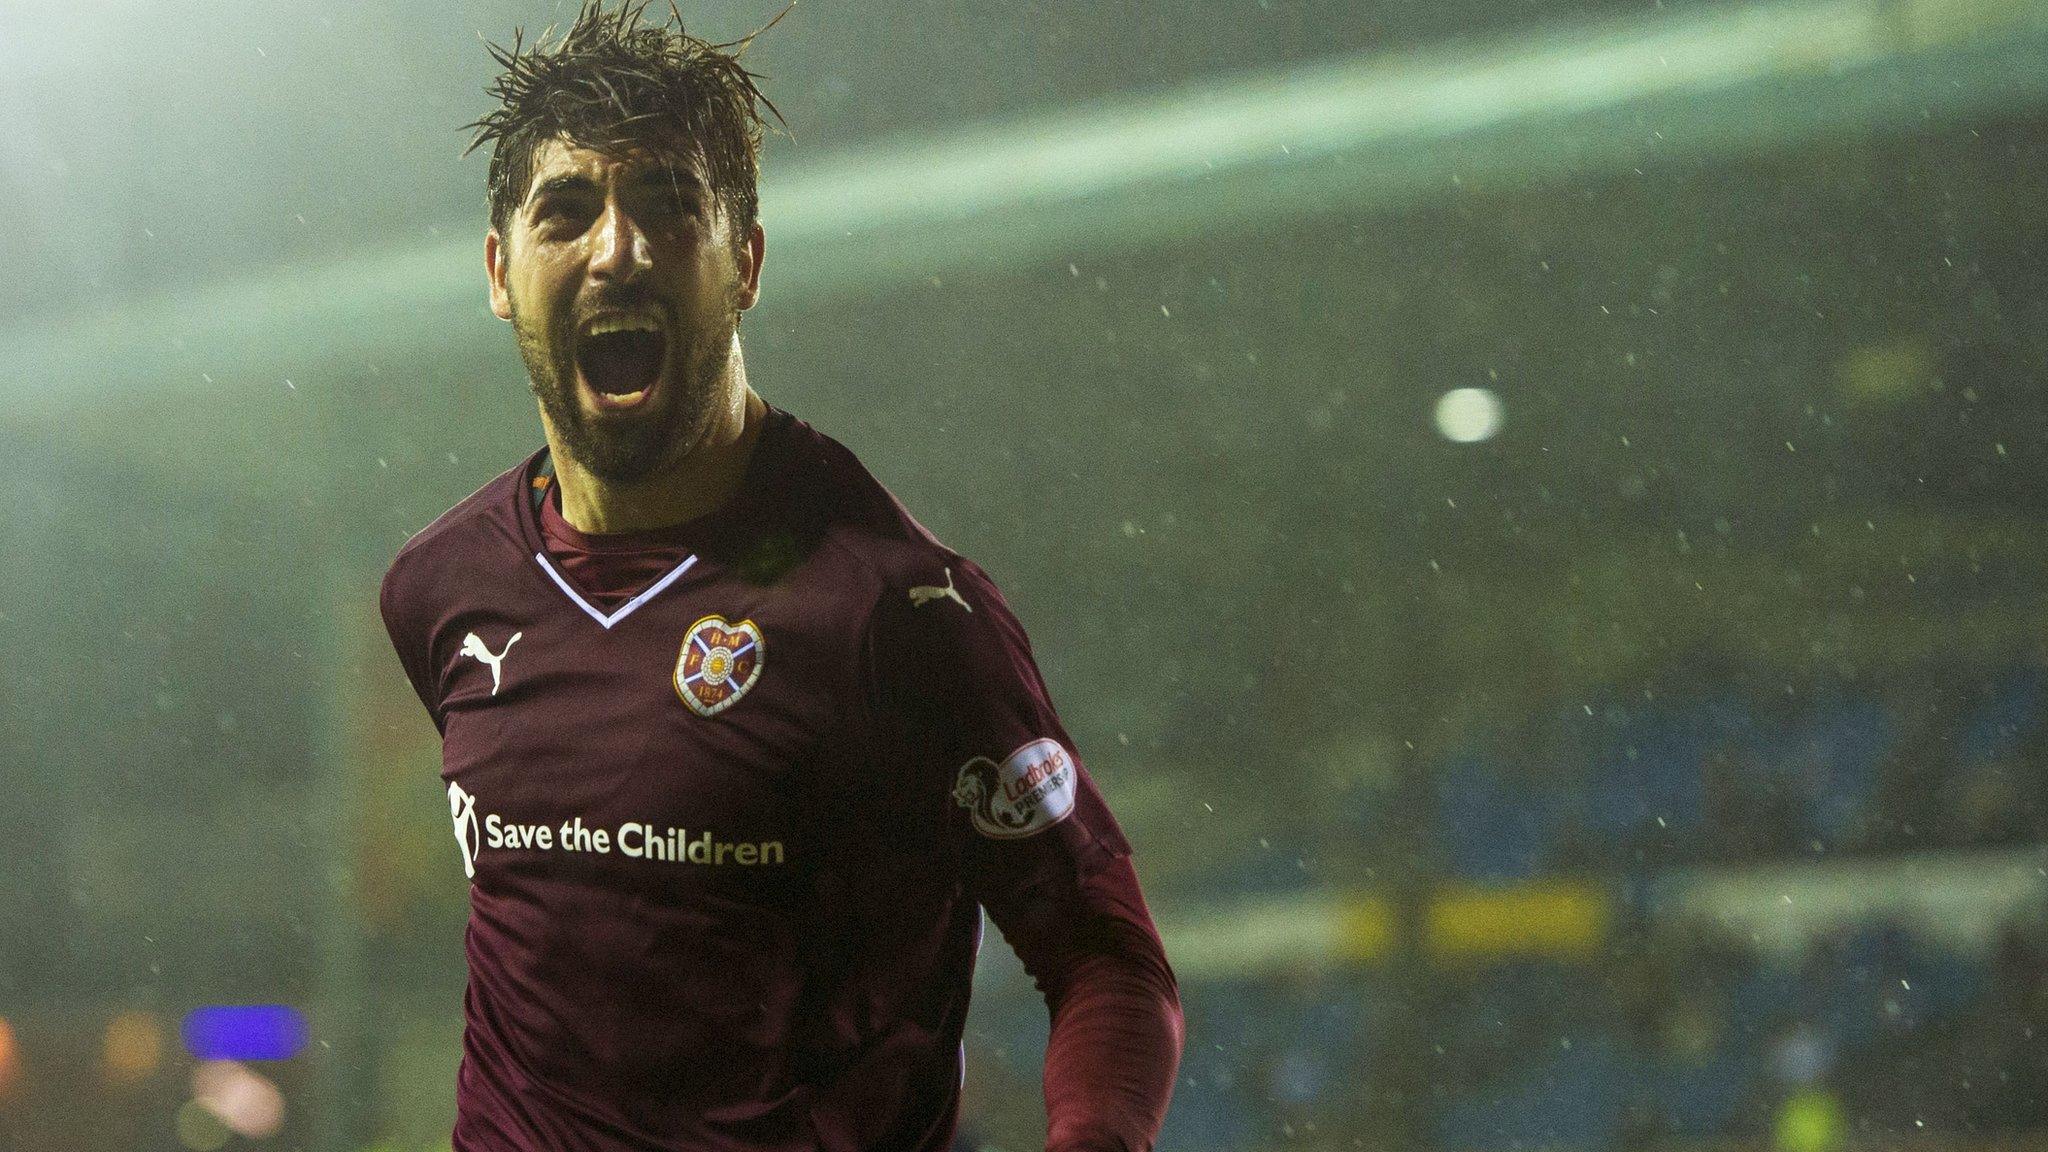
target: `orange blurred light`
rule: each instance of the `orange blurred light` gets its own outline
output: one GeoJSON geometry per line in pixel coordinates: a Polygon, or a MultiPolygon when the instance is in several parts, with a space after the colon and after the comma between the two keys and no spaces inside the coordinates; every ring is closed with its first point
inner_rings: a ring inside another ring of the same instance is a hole
{"type": "Polygon", "coordinates": [[[7,1020],[0,1018],[0,1098],[10,1094],[18,1079],[19,1069],[19,1054],[14,1032],[7,1020]]]}
{"type": "Polygon", "coordinates": [[[131,1011],[117,1016],[108,1023],[103,1040],[103,1065],[106,1076],[118,1082],[134,1082],[145,1078],[157,1070],[161,1063],[164,1044],[163,1026],[156,1014],[145,1011],[131,1011]]]}

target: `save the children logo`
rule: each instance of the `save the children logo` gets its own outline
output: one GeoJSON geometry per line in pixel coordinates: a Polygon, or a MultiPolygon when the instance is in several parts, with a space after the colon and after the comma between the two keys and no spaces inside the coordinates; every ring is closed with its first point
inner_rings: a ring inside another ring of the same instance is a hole
{"type": "Polygon", "coordinates": [[[1060,822],[1074,811],[1077,777],[1073,757],[1054,739],[1040,738],[1017,748],[1000,765],[986,757],[976,756],[961,767],[952,795],[957,805],[968,810],[972,824],[983,835],[999,839],[1014,839],[1030,836],[1060,822]]]}
{"type": "Polygon", "coordinates": [[[695,830],[630,821],[607,827],[590,825],[579,815],[563,821],[526,821],[506,818],[495,812],[478,813],[477,798],[453,781],[447,786],[451,817],[466,876],[475,880],[477,866],[485,851],[502,849],[604,856],[677,864],[748,867],[785,864],[787,851],[780,839],[749,840],[730,838],[706,829],[695,830]]]}

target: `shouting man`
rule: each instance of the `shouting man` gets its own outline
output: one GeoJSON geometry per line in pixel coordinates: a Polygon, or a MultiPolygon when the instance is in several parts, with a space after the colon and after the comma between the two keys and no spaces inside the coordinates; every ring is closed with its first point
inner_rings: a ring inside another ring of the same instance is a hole
{"type": "Polygon", "coordinates": [[[471,127],[493,144],[484,253],[494,314],[510,322],[535,395],[546,445],[412,537],[384,577],[380,608],[404,670],[442,735],[448,801],[471,890],[465,1030],[454,1141],[457,1152],[650,1152],[657,1149],[918,1152],[947,1148],[956,1124],[970,984],[985,908],[1038,982],[1051,1012],[1044,1076],[1050,1150],[1148,1150],[1163,1118],[1182,1045],[1179,997],[1118,830],[1052,707],[1023,630],[982,568],[937,541],[841,446],[750,388],[737,326],[760,295],[766,243],[755,194],[764,99],[732,49],[641,22],[644,0],[609,13],[593,0],[558,42],[495,49],[500,107],[471,127]]]}

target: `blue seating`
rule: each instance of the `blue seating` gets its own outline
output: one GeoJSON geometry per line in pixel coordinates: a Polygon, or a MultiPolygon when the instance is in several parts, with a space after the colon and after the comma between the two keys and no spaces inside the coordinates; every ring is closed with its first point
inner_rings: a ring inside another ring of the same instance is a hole
{"type": "Polygon", "coordinates": [[[1856,833],[1876,794],[1882,760],[1899,739],[1899,723],[1886,707],[1873,699],[1842,702],[1815,715],[1793,732],[1793,767],[1817,766],[1819,775],[1800,781],[1814,834],[1829,844],[1849,839],[1856,833]]]}
{"type": "Polygon", "coordinates": [[[1446,870],[1452,875],[1469,881],[1497,883],[1530,879],[1539,873],[1555,838],[1555,822],[1548,796],[1522,783],[1504,778],[1492,764],[1467,756],[1448,765],[1438,779],[1437,840],[1445,854],[1446,870]]]}
{"type": "Polygon", "coordinates": [[[1758,1062],[1742,1047],[1755,1041],[1734,1037],[1729,1044],[1702,1064],[1663,1062],[1642,1069],[1639,1082],[1649,1085],[1668,1134],[1681,1138],[1704,1139],[1727,1135],[1738,1119],[1739,1113],[1755,1082],[1758,1062]]]}
{"type": "Polygon", "coordinates": [[[1631,714],[1613,734],[1611,746],[1600,756],[1589,781],[1588,814],[1590,829],[1604,835],[1623,835],[1655,826],[1676,839],[1696,836],[1703,826],[1705,804],[1701,761],[1714,747],[1736,735],[1746,735],[1749,727],[1747,713],[1727,713],[1712,702],[1689,706],[1660,707],[1631,714]]]}
{"type": "Polygon", "coordinates": [[[1632,1082],[1632,1063],[1616,1052],[1611,1042],[1601,1037],[1574,1038],[1573,1046],[1546,1053],[1535,1067],[1507,1083],[1470,1092],[1448,1105],[1437,1124],[1437,1142],[1441,1147],[1477,1150],[1523,1150],[1558,1146],[1595,1147],[1612,1144],[1632,1082]]]}
{"type": "Polygon", "coordinates": [[[2007,672],[1994,686],[1987,699],[1964,721],[1957,742],[1957,751],[1965,763],[1987,760],[2002,756],[2013,749],[2041,723],[2045,684],[2043,669],[2034,665],[2021,665],[2007,672]]]}

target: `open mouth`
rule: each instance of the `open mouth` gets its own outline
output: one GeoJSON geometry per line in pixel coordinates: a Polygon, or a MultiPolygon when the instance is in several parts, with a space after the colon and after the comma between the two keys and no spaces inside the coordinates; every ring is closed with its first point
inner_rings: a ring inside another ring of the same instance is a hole
{"type": "Polygon", "coordinates": [[[665,365],[668,341],[660,322],[649,317],[612,314],[587,321],[579,328],[576,351],[577,373],[602,408],[630,408],[641,403],[652,393],[665,365]]]}

